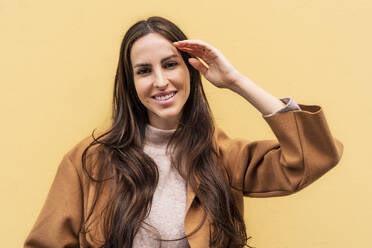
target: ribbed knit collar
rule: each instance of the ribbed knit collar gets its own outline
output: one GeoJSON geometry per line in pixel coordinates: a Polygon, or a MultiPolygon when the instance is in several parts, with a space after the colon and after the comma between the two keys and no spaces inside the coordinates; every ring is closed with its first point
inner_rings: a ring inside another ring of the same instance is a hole
{"type": "Polygon", "coordinates": [[[147,124],[145,132],[145,143],[146,145],[155,146],[166,146],[172,134],[176,131],[175,129],[169,130],[165,130],[157,128],[148,124],[147,124]]]}

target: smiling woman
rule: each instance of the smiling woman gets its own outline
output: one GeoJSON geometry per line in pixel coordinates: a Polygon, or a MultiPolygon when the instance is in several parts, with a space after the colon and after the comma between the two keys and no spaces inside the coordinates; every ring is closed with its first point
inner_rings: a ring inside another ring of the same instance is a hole
{"type": "Polygon", "coordinates": [[[93,133],[74,146],[63,158],[44,206],[24,245],[28,248],[57,247],[107,248],[140,247],[246,247],[248,239],[244,221],[243,196],[264,197],[283,196],[299,191],[313,182],[337,164],[343,154],[343,144],[332,136],[321,106],[298,104],[290,97],[276,98],[237,71],[222,54],[219,50],[201,40],[188,40],[184,33],[173,23],[161,17],[151,17],[132,25],[123,37],[115,80],[111,127],[97,136],[93,133]],[[232,90],[252,104],[261,113],[278,140],[263,140],[231,139],[220,129],[215,127],[212,115],[201,82],[201,76],[217,87],[232,90]]]}
{"type": "Polygon", "coordinates": [[[188,69],[180,53],[177,49],[168,39],[157,33],[149,33],[136,41],[133,46],[131,52],[131,62],[133,66],[134,74],[134,83],[139,98],[141,102],[148,110],[149,123],[153,126],[162,129],[176,129],[182,114],[182,109],[188,98],[190,93],[190,77],[188,69]]]}

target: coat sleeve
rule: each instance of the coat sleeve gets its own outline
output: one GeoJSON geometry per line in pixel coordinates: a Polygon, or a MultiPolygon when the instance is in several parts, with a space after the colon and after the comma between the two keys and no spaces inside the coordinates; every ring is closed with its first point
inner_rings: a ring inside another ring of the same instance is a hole
{"type": "Polygon", "coordinates": [[[68,248],[79,247],[79,231],[82,217],[83,207],[83,197],[81,181],[76,169],[73,165],[70,158],[65,154],[60,164],[44,205],[31,231],[25,241],[24,248],[68,248]]]}
{"type": "Polygon", "coordinates": [[[269,116],[262,116],[268,124],[278,140],[268,140],[250,141],[238,139],[231,139],[225,133],[219,129],[216,130],[216,139],[218,148],[218,152],[221,157],[232,187],[242,192],[244,196],[255,197],[267,197],[289,195],[302,189],[316,180],[337,164],[341,158],[343,151],[343,144],[337,139],[332,136],[322,109],[319,105],[307,105],[299,104],[301,110],[297,110],[282,112],[269,116]]]}
{"type": "Polygon", "coordinates": [[[278,110],[273,113],[269,114],[262,114],[263,117],[268,117],[274,115],[278,113],[285,112],[293,110],[301,110],[301,109],[296,102],[291,96],[288,96],[279,98],[284,104],[287,104],[284,107],[278,110]]]}

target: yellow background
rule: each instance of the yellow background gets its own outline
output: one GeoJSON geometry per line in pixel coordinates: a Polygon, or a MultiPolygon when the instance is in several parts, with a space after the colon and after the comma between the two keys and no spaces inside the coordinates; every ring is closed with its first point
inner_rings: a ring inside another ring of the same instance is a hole
{"type": "MultiPolygon", "coordinates": [[[[249,198],[245,200],[245,216],[250,244],[259,248],[330,248],[371,247],[372,198],[371,127],[372,32],[372,1],[362,0],[282,0],[250,1],[246,0],[214,1],[193,0],[183,1],[100,1],[0,0],[0,41],[1,171],[0,176],[1,204],[0,219],[1,247],[21,247],[43,204],[61,158],[71,147],[97,127],[105,127],[109,120],[114,76],[117,64],[121,39],[127,28],[137,20],[153,15],[159,15],[171,19],[183,29],[190,38],[204,40],[219,49],[238,70],[276,97],[291,96],[299,103],[322,105],[332,133],[345,144],[344,155],[339,165],[303,191],[287,197],[259,199],[249,198]]],[[[237,94],[213,87],[207,80],[203,81],[218,125],[233,137],[242,137],[253,140],[275,138],[267,124],[256,109],[237,94]]]]}

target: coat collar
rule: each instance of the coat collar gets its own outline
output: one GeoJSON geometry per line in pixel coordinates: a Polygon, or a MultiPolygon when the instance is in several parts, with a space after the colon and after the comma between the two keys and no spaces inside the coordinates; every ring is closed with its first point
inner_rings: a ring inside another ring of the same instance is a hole
{"type": "MultiPolygon", "coordinates": [[[[191,208],[192,203],[195,199],[195,193],[190,185],[191,184],[187,184],[187,194],[186,211],[184,223],[185,232],[187,235],[194,231],[199,225],[203,221],[204,213],[201,207],[195,208],[191,208]]],[[[198,231],[189,237],[188,236],[188,241],[191,248],[196,247],[209,247],[209,232],[210,234],[209,226],[209,222],[207,218],[198,231]]],[[[200,186],[198,182],[197,188],[200,186]]]]}

